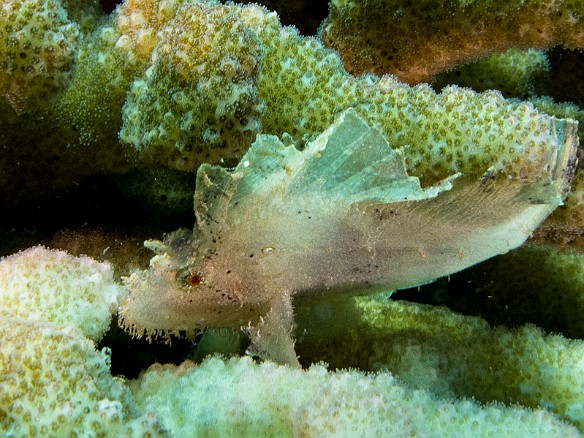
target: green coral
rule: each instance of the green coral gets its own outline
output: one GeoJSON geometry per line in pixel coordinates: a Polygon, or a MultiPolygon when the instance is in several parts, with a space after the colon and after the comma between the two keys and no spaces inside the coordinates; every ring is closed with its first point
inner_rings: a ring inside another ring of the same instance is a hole
{"type": "Polygon", "coordinates": [[[152,62],[143,75],[133,81],[123,112],[124,123],[120,135],[121,140],[157,156],[157,160],[165,159],[159,155],[174,151],[179,153],[168,158],[179,168],[192,168],[197,166],[201,160],[216,162],[233,154],[240,156],[247,148],[261,128],[261,116],[263,108],[254,82],[261,58],[262,48],[255,33],[240,19],[235,8],[216,4],[183,4],[174,18],[166,23],[159,32],[157,44],[152,53],[152,62]]]}
{"type": "Polygon", "coordinates": [[[472,397],[482,402],[519,403],[524,406],[547,408],[584,430],[584,406],[581,401],[584,384],[581,377],[584,342],[565,338],[559,335],[545,335],[541,329],[528,325],[517,329],[491,328],[485,320],[452,312],[446,308],[389,300],[384,297],[364,297],[332,303],[325,318],[317,307],[298,309],[307,314],[298,321],[300,334],[305,329],[304,337],[299,339],[299,354],[311,356],[313,360],[321,359],[331,361],[331,366],[354,367],[371,371],[387,370],[411,386],[428,390],[442,397],[472,397]],[[345,321],[344,329],[337,329],[327,336],[327,330],[315,332],[314,325],[303,323],[309,319],[318,319],[320,324],[339,319],[345,321]],[[349,323],[345,315],[354,315],[349,323]]]}
{"type": "Polygon", "coordinates": [[[196,368],[186,363],[179,366],[153,366],[131,385],[135,400],[142,409],[155,411],[161,416],[164,425],[175,438],[197,435],[216,436],[406,436],[488,436],[562,436],[580,436],[576,431],[560,423],[543,410],[532,411],[521,408],[505,408],[499,405],[481,406],[469,400],[454,401],[438,399],[426,392],[408,388],[389,374],[366,375],[357,371],[329,372],[323,365],[314,365],[305,371],[279,366],[272,363],[254,364],[250,358],[234,358],[228,361],[212,357],[196,368]]]}
{"type": "Polygon", "coordinates": [[[431,84],[438,90],[450,84],[454,84],[464,87],[469,87],[477,91],[484,91],[490,89],[497,89],[507,98],[513,97],[525,99],[531,96],[542,94],[546,80],[551,70],[550,64],[545,51],[533,49],[524,50],[515,49],[510,49],[504,52],[496,54],[445,73],[439,74],[431,84]]]}
{"type": "Polygon", "coordinates": [[[121,289],[113,282],[111,266],[97,262],[86,257],[75,258],[62,252],[36,247],[0,260],[0,383],[2,390],[0,397],[0,433],[6,436],[44,437],[81,435],[111,437],[146,437],[163,436],[155,415],[138,413],[133,406],[131,396],[123,382],[110,374],[110,353],[108,349],[96,350],[93,340],[99,338],[109,323],[121,294],[121,289]]]}
{"type": "Polygon", "coordinates": [[[35,0],[23,0],[11,1],[3,0],[0,4],[0,93],[19,114],[41,105],[61,91],[68,83],[72,75],[77,47],[80,39],[79,25],[69,20],[67,12],[58,0],[39,1],[35,0]]]}
{"type": "Polygon", "coordinates": [[[93,340],[98,340],[108,328],[111,321],[111,316],[116,309],[123,294],[122,288],[114,282],[112,266],[106,263],[99,263],[87,257],[73,257],[61,251],[56,251],[38,246],[0,260],[0,308],[14,317],[24,318],[28,320],[44,320],[63,325],[72,325],[80,327],[84,335],[93,340]]]}

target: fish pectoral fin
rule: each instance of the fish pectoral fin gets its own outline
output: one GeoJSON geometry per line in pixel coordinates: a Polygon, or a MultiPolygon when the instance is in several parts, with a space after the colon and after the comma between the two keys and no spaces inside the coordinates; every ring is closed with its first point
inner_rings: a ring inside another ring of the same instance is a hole
{"type": "Polygon", "coordinates": [[[286,294],[273,304],[269,312],[260,320],[256,326],[251,326],[242,328],[243,332],[249,336],[251,344],[245,353],[251,356],[258,356],[265,360],[271,360],[279,364],[288,365],[294,368],[299,368],[300,364],[296,355],[294,346],[296,341],[293,338],[294,325],[293,312],[290,295],[286,294]]]}

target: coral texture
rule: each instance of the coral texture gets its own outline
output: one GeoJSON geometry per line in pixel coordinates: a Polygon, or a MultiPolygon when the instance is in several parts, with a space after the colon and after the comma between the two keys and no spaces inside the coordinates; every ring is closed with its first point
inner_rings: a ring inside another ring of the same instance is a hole
{"type": "Polygon", "coordinates": [[[129,394],[123,382],[111,376],[109,350],[96,351],[94,342],[108,326],[120,296],[121,288],[113,282],[111,265],[84,257],[76,258],[60,251],[52,251],[40,246],[0,260],[0,383],[2,390],[0,397],[0,433],[6,436],[57,437],[74,435],[116,437],[153,437],[161,434],[156,417],[148,414],[142,415],[135,411],[129,394]]]}
{"type": "Polygon", "coordinates": [[[557,421],[544,410],[529,410],[492,405],[483,407],[466,400],[454,401],[437,399],[426,392],[405,387],[389,374],[368,375],[355,371],[328,372],[322,365],[315,365],[304,371],[277,366],[271,363],[255,364],[249,358],[225,360],[210,358],[198,367],[181,366],[153,367],[132,384],[132,391],[139,407],[156,411],[173,437],[184,438],[196,435],[229,436],[406,436],[562,436],[580,436],[577,431],[557,421]]]}
{"type": "Polygon", "coordinates": [[[144,415],[138,418],[129,408],[130,400],[127,390],[121,381],[112,377],[109,371],[108,351],[96,351],[94,344],[75,327],[52,324],[44,321],[32,321],[2,316],[0,320],[0,383],[2,390],[0,397],[0,431],[4,436],[29,437],[95,436],[110,437],[151,437],[162,436],[154,415],[144,415]]]}
{"type": "Polygon", "coordinates": [[[99,263],[87,257],[74,257],[62,251],[51,250],[38,246],[0,260],[0,308],[6,313],[12,316],[31,320],[45,320],[61,325],[73,325],[79,327],[85,336],[94,340],[99,339],[109,326],[112,315],[116,310],[123,293],[122,288],[113,280],[113,269],[109,263],[99,263]]]}
{"type": "Polygon", "coordinates": [[[44,104],[66,86],[71,78],[78,44],[81,36],[78,24],[69,20],[67,12],[58,0],[39,1],[35,0],[3,0],[0,4],[0,93],[19,114],[44,104]]]}
{"type": "Polygon", "coordinates": [[[528,325],[515,330],[502,328],[490,329],[484,320],[455,314],[444,308],[425,308],[419,305],[405,303],[362,299],[360,304],[364,309],[363,314],[371,333],[375,333],[374,327],[380,330],[366,341],[372,346],[369,358],[371,369],[388,369],[406,382],[417,387],[429,389],[436,394],[459,397],[472,396],[483,402],[497,400],[507,403],[521,402],[524,406],[547,408],[584,430],[584,406],[582,402],[583,384],[581,377],[583,369],[584,342],[571,340],[558,335],[544,335],[540,329],[528,325]]]}
{"type": "Polygon", "coordinates": [[[367,72],[380,74],[389,73],[396,75],[400,80],[412,84],[429,81],[437,73],[482,57],[514,47],[550,48],[559,43],[571,48],[582,48],[584,44],[584,25],[581,19],[584,9],[581,2],[573,0],[558,1],[548,0],[523,1],[431,0],[408,2],[397,0],[332,0],[330,14],[321,27],[320,35],[326,44],[339,52],[347,69],[355,75],[367,72]]]}
{"type": "Polygon", "coordinates": [[[256,34],[240,19],[237,8],[213,4],[183,4],[174,18],[164,24],[158,34],[158,40],[152,54],[151,64],[143,75],[134,80],[123,110],[124,121],[120,136],[121,140],[157,155],[157,160],[161,160],[160,153],[178,152],[179,158],[169,157],[177,168],[193,168],[193,163],[188,162],[189,154],[197,156],[196,164],[201,160],[217,162],[219,157],[210,157],[214,150],[220,152],[228,146],[238,156],[244,152],[260,129],[263,109],[254,81],[257,75],[262,49],[256,34]]]}
{"type": "Polygon", "coordinates": [[[551,67],[545,51],[533,49],[524,50],[516,49],[510,49],[502,53],[498,53],[485,58],[438,75],[432,83],[433,87],[439,90],[450,84],[455,84],[462,87],[468,87],[480,92],[492,89],[498,90],[507,98],[516,98],[527,99],[528,97],[542,95],[545,89],[546,79],[550,73],[551,67]]]}

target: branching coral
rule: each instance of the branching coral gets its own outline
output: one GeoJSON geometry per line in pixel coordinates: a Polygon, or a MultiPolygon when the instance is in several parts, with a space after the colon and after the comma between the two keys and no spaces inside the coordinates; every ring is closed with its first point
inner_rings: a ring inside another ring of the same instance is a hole
{"type": "Polygon", "coordinates": [[[558,43],[570,48],[580,48],[584,46],[584,24],[581,19],[584,9],[581,2],[570,0],[561,1],[545,0],[529,1],[492,1],[460,0],[454,1],[432,0],[409,2],[398,0],[332,0],[329,16],[322,25],[320,35],[327,45],[338,50],[347,69],[354,74],[368,72],[381,74],[392,73],[401,80],[411,84],[429,81],[437,73],[479,58],[514,47],[550,48],[558,43]]]}

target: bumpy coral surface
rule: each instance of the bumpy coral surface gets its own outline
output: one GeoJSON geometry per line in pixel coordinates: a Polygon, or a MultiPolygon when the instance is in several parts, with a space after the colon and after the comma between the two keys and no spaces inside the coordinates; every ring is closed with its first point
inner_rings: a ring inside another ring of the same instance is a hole
{"type": "Polygon", "coordinates": [[[116,309],[123,291],[113,280],[113,269],[109,263],[99,263],[87,257],[73,257],[62,251],[51,250],[38,246],[0,260],[0,309],[11,316],[34,320],[44,320],[59,324],[75,325],[81,329],[84,335],[92,339],[97,339],[108,329],[112,314],[116,309]]]}
{"type": "Polygon", "coordinates": [[[195,167],[200,160],[217,162],[219,158],[210,156],[228,147],[232,152],[241,155],[247,148],[261,127],[260,117],[263,107],[254,83],[261,57],[261,48],[257,36],[239,17],[238,9],[232,6],[198,4],[184,4],[172,20],[165,23],[158,35],[158,42],[153,51],[151,64],[143,75],[134,80],[124,108],[124,122],[120,135],[121,140],[132,144],[139,149],[148,149],[150,154],[158,154],[173,151],[178,152],[178,157],[168,157],[180,168],[193,168],[193,163],[189,163],[189,157],[196,156],[195,167]]]}
{"type": "Polygon", "coordinates": [[[292,28],[281,28],[273,15],[267,15],[257,8],[246,8],[240,13],[257,29],[261,41],[270,48],[264,56],[258,79],[258,90],[267,107],[266,115],[263,119],[263,131],[281,135],[284,131],[299,140],[310,138],[328,127],[336,114],[352,105],[364,119],[381,130],[393,148],[403,148],[409,172],[428,184],[444,178],[458,171],[468,174],[480,175],[491,166],[508,170],[511,175],[526,175],[534,171],[529,156],[552,142],[550,127],[554,124],[549,117],[540,113],[530,104],[508,103],[497,91],[478,94],[468,90],[449,86],[440,94],[435,94],[429,86],[410,87],[389,76],[381,78],[370,76],[354,78],[345,72],[337,54],[326,49],[315,39],[300,37],[292,28]]]}
{"type": "Polygon", "coordinates": [[[525,1],[430,0],[410,2],[398,0],[332,0],[329,16],[322,25],[320,35],[327,44],[339,51],[348,70],[354,74],[369,73],[392,73],[401,80],[410,84],[429,81],[434,74],[481,57],[513,47],[549,48],[557,44],[563,44],[571,49],[584,47],[584,24],[581,19],[584,9],[582,3],[574,0],[558,1],[547,0],[525,1]]]}
{"type": "Polygon", "coordinates": [[[431,85],[437,89],[441,89],[450,84],[471,88],[476,91],[485,91],[491,89],[499,90],[507,98],[519,98],[524,99],[536,95],[541,95],[545,88],[546,79],[550,72],[551,68],[545,51],[533,49],[523,50],[512,49],[496,54],[437,76],[431,85]]]}
{"type": "Polygon", "coordinates": [[[129,395],[122,382],[112,377],[109,371],[108,351],[96,351],[93,342],[89,341],[75,326],[63,326],[41,321],[34,321],[2,316],[0,320],[0,383],[2,390],[0,397],[0,432],[3,436],[26,437],[98,436],[107,437],[152,437],[161,435],[155,417],[146,415],[139,418],[129,410],[129,395]]]}
{"type": "Polygon", "coordinates": [[[562,436],[579,436],[578,432],[553,418],[544,410],[529,411],[522,408],[506,408],[496,405],[481,407],[472,401],[454,401],[437,399],[423,391],[411,390],[386,373],[368,376],[356,371],[330,372],[323,366],[316,365],[305,371],[276,366],[271,363],[255,364],[248,358],[225,361],[211,357],[199,367],[154,367],[146,372],[133,384],[132,391],[137,403],[143,408],[154,410],[160,415],[173,437],[184,438],[196,435],[227,436],[424,436],[562,436]]]}
{"type": "MultiPolygon", "coordinates": [[[[355,366],[369,370],[387,370],[414,387],[427,389],[436,394],[448,397],[473,397],[482,402],[499,401],[505,403],[520,403],[525,406],[546,408],[578,426],[580,430],[584,430],[584,410],[582,402],[584,383],[581,378],[584,365],[584,342],[565,338],[558,335],[544,335],[540,329],[530,325],[516,329],[493,328],[483,319],[457,314],[445,308],[384,299],[384,298],[356,298],[356,316],[345,324],[344,334],[336,333],[333,337],[311,340],[317,357],[326,357],[327,352],[337,358],[344,357],[344,366],[355,366]]],[[[345,309],[339,306],[329,318],[333,320],[344,318],[345,309]],[[335,311],[343,312],[336,317],[335,311]]],[[[300,354],[307,347],[299,346],[300,354]]],[[[319,315],[313,311],[312,316],[319,315]]]]}
{"type": "Polygon", "coordinates": [[[58,0],[39,1],[35,0],[3,0],[0,4],[0,93],[19,114],[45,103],[67,85],[72,75],[77,48],[80,38],[79,25],[69,19],[67,12],[58,0]]]}

